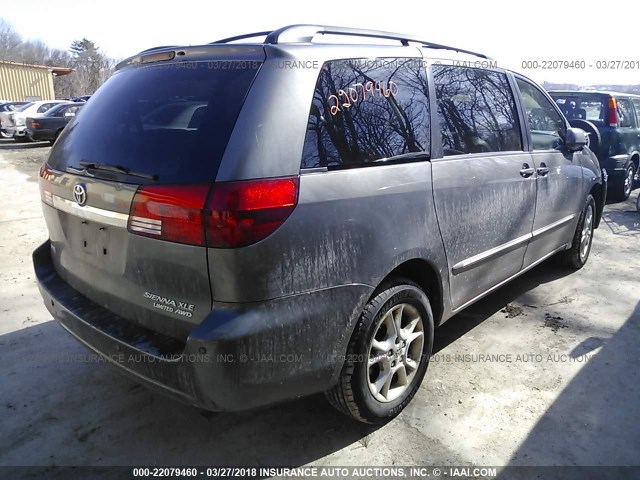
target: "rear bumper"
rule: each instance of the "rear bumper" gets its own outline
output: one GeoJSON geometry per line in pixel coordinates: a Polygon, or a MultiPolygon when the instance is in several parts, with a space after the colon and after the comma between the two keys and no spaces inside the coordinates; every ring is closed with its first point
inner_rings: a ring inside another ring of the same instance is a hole
{"type": "Polygon", "coordinates": [[[12,127],[8,127],[7,132],[15,137],[21,137],[26,136],[26,126],[16,126],[12,127]]]}
{"type": "Polygon", "coordinates": [[[55,132],[51,130],[43,129],[34,130],[27,127],[26,131],[26,135],[30,138],[34,140],[53,140],[55,136],[55,132]]]}
{"type": "MultiPolygon", "coordinates": [[[[19,136],[18,131],[18,127],[12,126],[7,126],[2,128],[3,133],[4,133],[11,136],[19,136]]],[[[24,130],[22,133],[24,134],[24,130]]]]}
{"type": "Polygon", "coordinates": [[[88,347],[106,358],[114,365],[133,377],[174,397],[210,410],[221,411],[246,410],[324,391],[334,384],[339,374],[348,342],[358,313],[372,291],[371,287],[358,284],[341,286],[250,305],[218,305],[204,321],[192,331],[185,343],[144,328],[117,316],[78,293],[57,274],[52,263],[49,240],[34,251],[33,258],[37,281],[46,306],[54,318],[68,331],[88,347]]]}

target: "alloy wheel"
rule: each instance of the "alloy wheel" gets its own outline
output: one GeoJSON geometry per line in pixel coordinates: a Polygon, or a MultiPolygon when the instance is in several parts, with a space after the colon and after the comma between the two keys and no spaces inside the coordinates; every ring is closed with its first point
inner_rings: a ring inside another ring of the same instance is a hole
{"type": "Polygon", "coordinates": [[[411,386],[422,359],[425,338],[423,320],[418,310],[410,304],[402,303],[392,307],[381,317],[371,341],[368,358],[368,384],[370,392],[375,399],[383,403],[391,402],[399,397],[411,386]]]}
{"type": "Polygon", "coordinates": [[[585,213],[583,225],[581,233],[580,250],[580,258],[583,262],[588,255],[593,233],[592,222],[593,224],[593,208],[591,204],[589,204],[585,213]]]}

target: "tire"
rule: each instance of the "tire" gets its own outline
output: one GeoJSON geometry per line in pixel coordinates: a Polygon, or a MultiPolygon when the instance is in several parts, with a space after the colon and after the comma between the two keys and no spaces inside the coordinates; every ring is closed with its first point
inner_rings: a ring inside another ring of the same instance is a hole
{"type": "Polygon", "coordinates": [[[569,121],[570,125],[575,128],[579,128],[585,131],[588,135],[588,148],[598,156],[599,152],[599,148],[601,144],[601,136],[599,131],[597,127],[591,122],[581,119],[574,119],[569,121]]]}
{"type": "Polygon", "coordinates": [[[633,188],[634,183],[635,169],[635,164],[630,161],[626,168],[623,176],[611,185],[611,195],[614,200],[620,201],[624,201],[628,199],[630,195],[633,188]]]}
{"type": "Polygon", "coordinates": [[[577,270],[583,267],[586,263],[588,259],[592,244],[595,218],[596,213],[595,202],[593,196],[589,194],[586,200],[575,231],[570,249],[560,252],[557,257],[560,264],[577,270]]]}
{"type": "Polygon", "coordinates": [[[62,131],[62,129],[61,129],[57,131],[54,136],[54,139],[49,141],[49,143],[53,146],[57,140],[62,131]]]}
{"type": "Polygon", "coordinates": [[[399,414],[412,399],[417,391],[426,372],[433,345],[434,320],[430,303],[424,292],[415,283],[400,279],[389,285],[369,302],[362,312],[348,346],[346,358],[337,385],[325,394],[331,405],[344,414],[364,423],[384,423],[399,414]],[[398,322],[402,331],[401,336],[396,335],[398,322]]]}

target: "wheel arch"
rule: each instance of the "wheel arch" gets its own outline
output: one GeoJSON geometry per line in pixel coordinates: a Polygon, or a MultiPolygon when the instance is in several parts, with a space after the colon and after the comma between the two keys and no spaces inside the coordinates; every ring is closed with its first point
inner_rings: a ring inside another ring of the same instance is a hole
{"type": "Polygon", "coordinates": [[[633,164],[635,165],[636,172],[637,174],[639,167],[640,169],[640,152],[636,151],[634,151],[631,155],[630,159],[633,164]]]}
{"type": "Polygon", "coordinates": [[[434,317],[434,326],[438,326],[442,321],[445,306],[444,303],[444,289],[441,275],[437,268],[430,262],[425,259],[419,258],[414,258],[405,261],[398,265],[385,276],[378,285],[370,297],[374,298],[379,292],[393,283],[394,279],[405,279],[410,280],[418,285],[425,293],[429,299],[434,317]]]}

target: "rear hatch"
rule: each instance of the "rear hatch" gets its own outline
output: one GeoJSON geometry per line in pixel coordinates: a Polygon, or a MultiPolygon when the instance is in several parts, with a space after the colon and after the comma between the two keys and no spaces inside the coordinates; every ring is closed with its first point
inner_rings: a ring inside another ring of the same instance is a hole
{"type": "Polygon", "coordinates": [[[181,340],[210,312],[212,305],[203,217],[205,205],[221,159],[245,98],[264,59],[262,47],[236,45],[195,47],[139,57],[112,76],[62,133],[41,171],[40,186],[45,217],[50,236],[52,257],[57,273],[81,294],[125,319],[181,340]]]}

